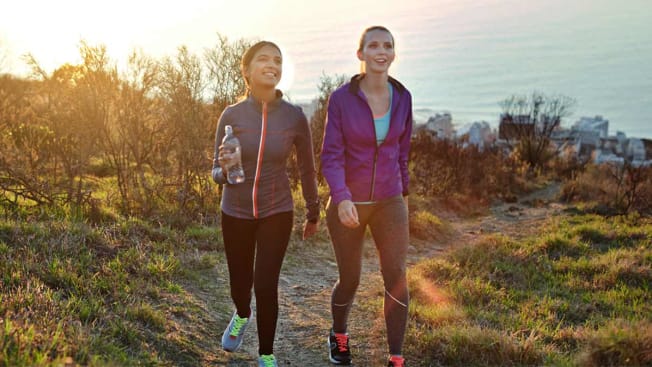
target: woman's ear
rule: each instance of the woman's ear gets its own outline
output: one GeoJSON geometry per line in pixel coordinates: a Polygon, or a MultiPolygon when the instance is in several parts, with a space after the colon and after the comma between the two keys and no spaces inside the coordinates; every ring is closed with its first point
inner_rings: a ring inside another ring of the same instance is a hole
{"type": "Polygon", "coordinates": [[[361,50],[358,50],[356,54],[357,54],[358,59],[361,61],[363,61],[363,57],[362,52],[361,50]]]}

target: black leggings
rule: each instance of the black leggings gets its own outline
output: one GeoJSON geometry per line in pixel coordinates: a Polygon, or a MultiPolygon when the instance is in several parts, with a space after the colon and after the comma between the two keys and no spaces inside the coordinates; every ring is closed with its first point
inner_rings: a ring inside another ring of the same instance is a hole
{"type": "Polygon", "coordinates": [[[366,227],[369,227],[378,252],[385,289],[384,310],[387,332],[387,340],[390,354],[401,354],[408,313],[409,296],[406,278],[406,258],[409,240],[408,212],[404,200],[400,195],[371,204],[355,204],[359,217],[360,226],[353,229],[345,227],[339,220],[337,206],[329,202],[327,209],[327,223],[339,269],[339,278],[334,287],[331,300],[331,308],[333,319],[333,331],[342,333],[346,332],[349,313],[358,287],[361,275],[363,245],[366,227]]]}
{"type": "Polygon", "coordinates": [[[250,220],[233,217],[222,213],[222,229],[230,279],[231,296],[240,317],[249,317],[251,311],[250,306],[252,285],[255,293],[257,313],[256,317],[259,343],[259,354],[272,354],[278,313],[278,282],[280,271],[291,233],[293,222],[293,212],[284,212],[264,218],[250,220]]]}

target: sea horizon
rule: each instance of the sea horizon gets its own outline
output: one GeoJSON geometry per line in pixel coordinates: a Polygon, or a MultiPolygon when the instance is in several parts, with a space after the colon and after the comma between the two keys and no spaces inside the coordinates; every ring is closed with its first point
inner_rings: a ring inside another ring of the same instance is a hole
{"type": "MultiPolygon", "coordinates": [[[[652,26],[645,15],[645,10],[652,10],[652,4],[642,0],[631,0],[617,4],[607,0],[596,0],[591,2],[552,0],[540,3],[525,3],[514,0],[487,0],[479,4],[473,0],[434,1],[447,6],[446,11],[439,11],[431,2],[413,1],[393,15],[387,26],[395,34],[397,59],[389,72],[412,92],[416,123],[426,122],[428,116],[449,111],[455,126],[465,126],[477,121],[485,121],[497,129],[501,112],[500,102],[514,95],[528,95],[536,91],[550,96],[563,95],[574,99],[576,103],[570,115],[562,120],[562,127],[569,128],[582,117],[601,116],[609,121],[609,136],[623,131],[628,137],[652,138],[652,70],[643,66],[652,64],[652,43],[648,41],[652,26]]],[[[290,51],[294,66],[294,84],[286,92],[294,101],[306,103],[316,96],[316,87],[321,75],[345,75],[349,77],[358,72],[359,64],[355,55],[359,35],[364,26],[381,22],[361,22],[356,19],[338,22],[327,37],[322,34],[324,28],[317,19],[305,32],[291,26],[275,34],[290,51]],[[324,39],[330,40],[329,48],[323,51],[324,39]],[[320,62],[324,56],[330,61],[320,62]]]]}
{"type": "MultiPolygon", "coordinates": [[[[616,3],[610,0],[548,0],[544,2],[524,2],[517,0],[407,0],[398,6],[375,0],[344,1],[304,4],[298,0],[278,0],[274,2],[258,2],[250,9],[242,4],[203,1],[190,4],[189,9],[159,8],[152,10],[142,4],[135,10],[164,12],[158,17],[168,23],[152,23],[150,29],[143,29],[141,16],[134,13],[123,28],[105,21],[97,32],[84,33],[81,28],[103,21],[88,19],[79,25],[67,24],[68,33],[38,32],[35,41],[45,42],[50,46],[37,50],[30,49],[30,42],[11,30],[28,23],[29,18],[0,18],[0,44],[14,48],[13,63],[18,64],[19,55],[30,52],[50,70],[69,61],[81,38],[97,45],[106,42],[109,55],[123,61],[132,49],[140,49],[154,58],[172,56],[180,45],[199,55],[215,44],[217,34],[228,36],[231,41],[242,38],[272,40],[281,46],[284,59],[284,74],[280,87],[292,102],[309,103],[318,96],[318,85],[322,76],[351,76],[360,70],[356,52],[361,31],[367,26],[379,24],[389,27],[395,37],[397,57],[389,72],[412,92],[416,122],[420,124],[436,113],[450,112],[455,126],[462,127],[477,121],[485,121],[496,129],[501,113],[500,102],[514,95],[528,95],[536,91],[550,96],[561,95],[572,98],[577,102],[571,114],[562,120],[561,126],[568,128],[582,117],[600,116],[609,121],[609,136],[623,131],[628,137],[652,138],[652,44],[649,40],[652,24],[648,19],[652,6],[648,0],[628,0],[616,3]],[[232,17],[219,17],[225,10],[252,10],[251,15],[237,21],[232,17]],[[108,39],[119,31],[122,38],[108,39]],[[12,29],[5,30],[2,25],[11,23],[12,29]]],[[[46,28],[49,18],[45,17],[36,23],[46,28]]]]}

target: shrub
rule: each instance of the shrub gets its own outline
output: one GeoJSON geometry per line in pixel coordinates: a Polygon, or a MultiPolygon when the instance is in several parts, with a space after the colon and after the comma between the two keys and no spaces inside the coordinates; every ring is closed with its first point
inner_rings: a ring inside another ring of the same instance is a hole
{"type": "Polygon", "coordinates": [[[592,210],[600,214],[614,215],[619,214],[624,214],[637,211],[642,214],[652,214],[652,167],[635,167],[628,163],[622,166],[611,164],[603,164],[601,165],[589,165],[586,170],[573,179],[566,181],[562,188],[562,199],[571,202],[590,202],[593,206],[592,210]]]}

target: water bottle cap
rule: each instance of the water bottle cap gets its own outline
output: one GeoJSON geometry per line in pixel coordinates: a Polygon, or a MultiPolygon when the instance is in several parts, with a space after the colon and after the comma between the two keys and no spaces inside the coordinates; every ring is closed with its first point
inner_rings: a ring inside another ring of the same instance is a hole
{"type": "Polygon", "coordinates": [[[232,134],[233,132],[232,126],[230,125],[226,125],[225,128],[225,133],[228,135],[232,134]]]}

